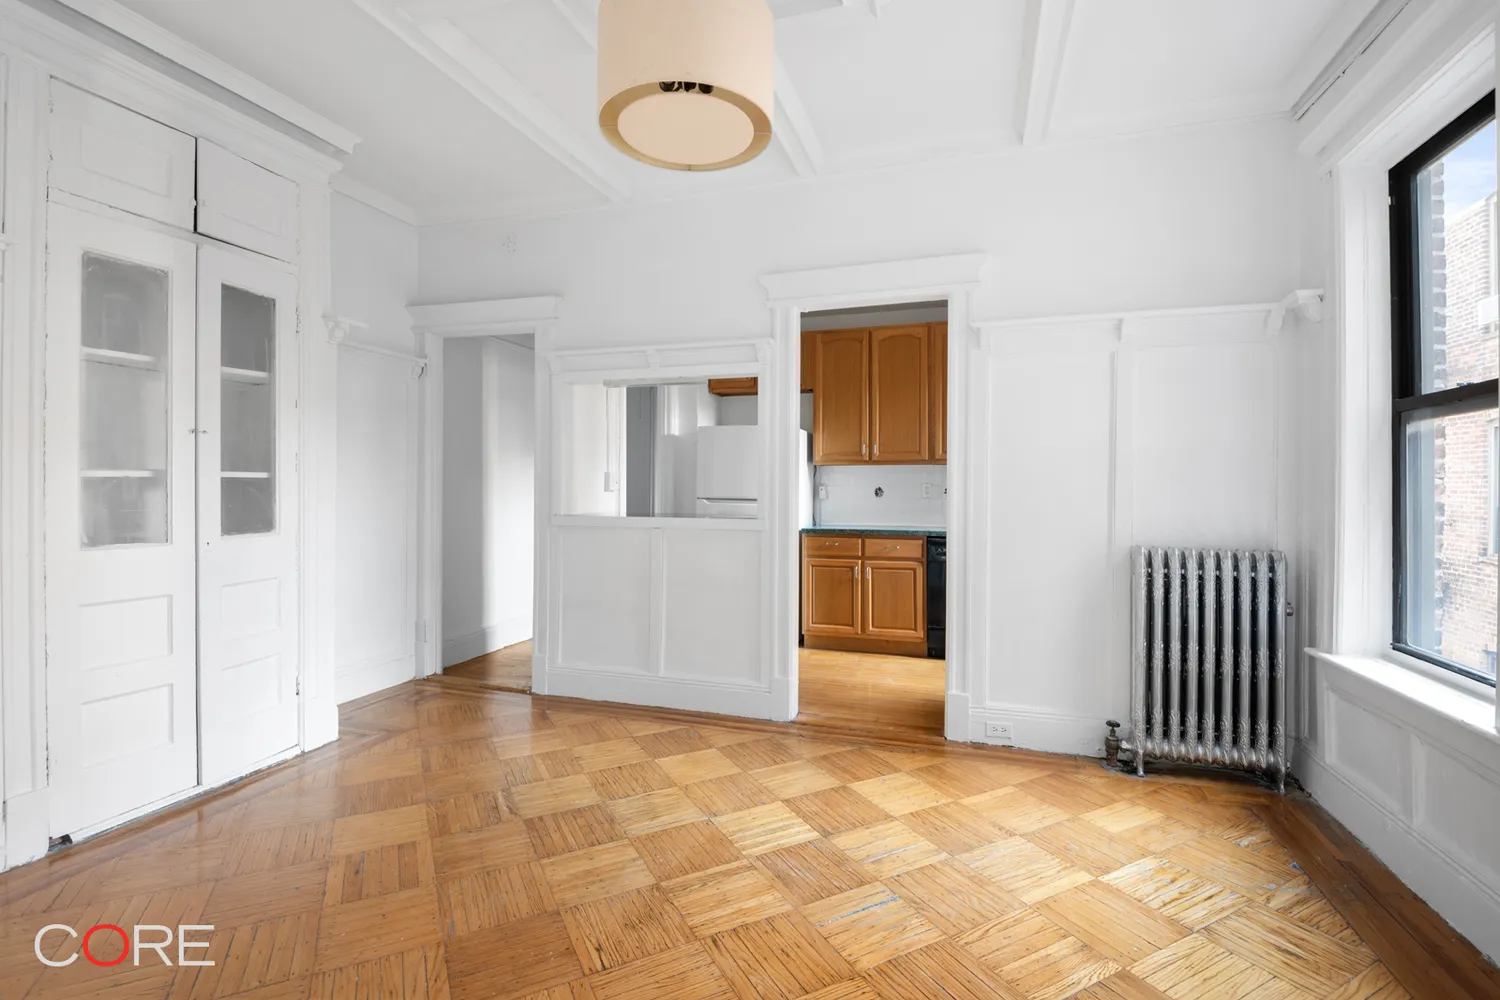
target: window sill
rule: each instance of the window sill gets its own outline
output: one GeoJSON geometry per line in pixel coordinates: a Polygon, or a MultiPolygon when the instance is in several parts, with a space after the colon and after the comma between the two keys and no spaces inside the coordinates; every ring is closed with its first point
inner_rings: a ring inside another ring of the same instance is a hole
{"type": "Polygon", "coordinates": [[[1496,743],[1500,743],[1496,722],[1495,689],[1454,674],[1452,679],[1433,676],[1442,669],[1392,651],[1388,657],[1340,655],[1308,648],[1307,653],[1322,663],[1328,664],[1417,704],[1446,719],[1456,722],[1496,743]]]}

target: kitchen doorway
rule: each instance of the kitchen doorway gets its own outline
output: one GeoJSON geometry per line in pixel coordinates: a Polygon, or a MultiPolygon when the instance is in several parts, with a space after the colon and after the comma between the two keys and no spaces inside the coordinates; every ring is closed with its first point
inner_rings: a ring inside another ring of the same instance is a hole
{"type": "Polygon", "coordinates": [[[804,483],[798,528],[798,723],[821,730],[909,741],[943,739],[946,701],[947,543],[948,304],[944,299],[876,306],[807,311],[800,314],[799,464],[798,483],[804,483]]]}

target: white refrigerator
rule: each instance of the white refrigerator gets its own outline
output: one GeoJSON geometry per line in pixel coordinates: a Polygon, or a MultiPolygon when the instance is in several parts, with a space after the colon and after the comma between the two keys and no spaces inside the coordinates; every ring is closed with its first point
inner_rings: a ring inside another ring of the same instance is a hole
{"type": "MultiPolygon", "coordinates": [[[[698,428],[695,516],[757,518],[760,486],[760,451],[763,430],[757,426],[710,426],[698,428]]],[[[799,528],[812,524],[812,473],[810,441],[807,432],[799,431],[799,528]]]]}

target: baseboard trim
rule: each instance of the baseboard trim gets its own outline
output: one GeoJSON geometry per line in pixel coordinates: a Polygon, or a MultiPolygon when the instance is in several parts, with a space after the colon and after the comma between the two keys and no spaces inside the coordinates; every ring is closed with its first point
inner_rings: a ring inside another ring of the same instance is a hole
{"type": "Polygon", "coordinates": [[[1427,841],[1407,820],[1378,802],[1324,759],[1310,744],[1299,741],[1294,775],[1321,806],[1365,844],[1375,856],[1441,916],[1493,961],[1500,953],[1500,893],[1427,841]]]}
{"type": "Polygon", "coordinates": [[[527,614],[484,626],[478,630],[459,636],[444,639],[442,651],[442,663],[445,668],[527,640],[532,638],[533,624],[531,615],[527,614]]]}
{"type": "Polygon", "coordinates": [[[418,675],[415,654],[409,654],[392,660],[349,667],[340,667],[336,673],[335,688],[337,702],[341,704],[413,679],[418,675]]]}
{"type": "Polygon", "coordinates": [[[4,867],[8,869],[44,857],[49,849],[49,795],[46,787],[13,797],[4,803],[5,835],[4,867]]]}
{"type": "Polygon", "coordinates": [[[1104,756],[1103,738],[1107,731],[1103,717],[1084,717],[1044,711],[1028,707],[999,704],[990,704],[972,708],[968,715],[968,732],[963,738],[971,742],[1002,746],[1013,745],[1019,748],[1051,753],[1100,757],[1104,756]],[[987,722],[1007,722],[1012,726],[1013,740],[1008,743],[984,736],[987,722]]]}
{"type": "Polygon", "coordinates": [[[553,666],[545,669],[545,686],[541,688],[547,695],[707,713],[771,721],[775,713],[770,689],[723,683],[705,679],[652,675],[641,675],[553,666]]]}

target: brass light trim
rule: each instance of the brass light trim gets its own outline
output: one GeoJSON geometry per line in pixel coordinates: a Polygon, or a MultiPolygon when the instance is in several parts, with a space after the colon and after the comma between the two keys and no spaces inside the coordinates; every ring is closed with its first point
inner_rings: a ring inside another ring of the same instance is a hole
{"type": "Polygon", "coordinates": [[[602,106],[599,115],[600,127],[608,141],[618,149],[633,158],[653,166],[681,171],[702,172],[726,169],[752,160],[768,147],[772,136],[772,124],[768,115],[749,98],[721,86],[714,86],[710,93],[701,89],[694,92],[696,99],[724,101],[737,109],[751,122],[753,133],[751,141],[744,150],[730,158],[708,164],[686,164],[659,159],[637,149],[628,143],[618,129],[619,118],[626,108],[640,100],[663,92],[660,83],[645,83],[620,91],[602,106]]]}

